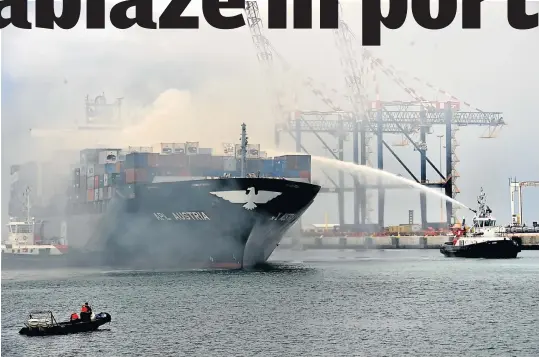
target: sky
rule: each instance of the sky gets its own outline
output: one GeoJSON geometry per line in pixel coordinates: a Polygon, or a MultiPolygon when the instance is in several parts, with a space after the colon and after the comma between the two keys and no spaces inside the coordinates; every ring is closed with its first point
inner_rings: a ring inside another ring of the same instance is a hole
{"type": "MultiPolygon", "coordinates": [[[[267,90],[267,82],[259,65],[248,28],[233,30],[216,30],[201,21],[201,30],[138,30],[85,30],[83,21],[74,30],[18,30],[11,28],[2,31],[2,207],[4,213],[9,193],[9,165],[39,157],[49,157],[54,150],[80,147],[109,141],[121,146],[150,145],[160,142],[200,141],[202,146],[218,148],[224,142],[237,142],[241,123],[246,122],[251,143],[261,143],[263,149],[276,150],[273,138],[274,122],[270,109],[274,100],[267,90]],[[85,95],[93,97],[104,92],[109,100],[124,97],[123,116],[126,129],[114,137],[96,137],[89,134],[54,139],[39,145],[29,137],[29,128],[67,128],[83,120],[85,95]]],[[[484,111],[502,112],[507,125],[496,138],[482,139],[485,128],[463,127],[458,131],[458,186],[461,192],[456,199],[473,206],[481,186],[485,189],[489,203],[499,220],[505,223],[510,221],[508,177],[515,177],[519,180],[539,180],[536,140],[539,130],[539,70],[539,30],[520,31],[512,29],[507,22],[504,2],[487,3],[483,4],[482,30],[461,30],[460,14],[448,29],[436,31],[421,29],[410,16],[401,30],[382,30],[382,46],[369,49],[387,64],[394,66],[406,84],[428,99],[443,101],[447,99],[412,79],[417,77],[434,84],[484,111]]],[[[293,70],[284,72],[281,61],[276,57],[274,81],[286,88],[286,102],[292,103],[291,88],[297,88],[297,107],[303,110],[328,110],[308,89],[297,84],[300,78],[310,77],[345,94],[343,73],[331,30],[265,30],[267,37],[293,70]]],[[[419,193],[411,189],[389,191],[386,200],[386,224],[407,223],[409,209],[415,210],[416,224],[419,219],[419,193]]],[[[337,197],[331,194],[321,194],[303,218],[305,223],[323,223],[326,215],[329,223],[337,223],[337,197]]],[[[376,75],[382,100],[411,100],[393,81],[377,70],[376,75]]],[[[527,188],[524,197],[525,222],[539,221],[539,189],[527,188]]],[[[357,36],[361,38],[361,6],[355,2],[343,2],[344,18],[357,36]]],[[[393,146],[396,151],[418,176],[420,155],[410,147],[393,146]]],[[[444,133],[444,127],[435,127],[427,142],[429,158],[436,164],[439,160],[439,140],[435,135],[444,133]]],[[[311,154],[329,156],[315,136],[304,135],[304,144],[311,154]]],[[[428,221],[437,221],[440,217],[440,199],[429,195],[428,221]]],[[[386,170],[407,177],[406,173],[389,153],[384,152],[386,170]]],[[[346,222],[353,223],[352,196],[346,196],[346,222]]],[[[283,136],[281,151],[290,151],[295,147],[291,137],[283,136]]],[[[352,161],[351,139],[346,144],[345,160],[352,161]]],[[[373,74],[368,72],[368,94],[374,93],[373,74]]],[[[528,13],[539,11],[539,2],[529,2],[528,13]]],[[[336,148],[336,138],[323,134],[329,146],[336,148]]],[[[188,14],[201,13],[194,1],[187,10],[188,14]]],[[[397,143],[402,140],[400,136],[386,135],[388,143],[397,143]]],[[[348,105],[344,94],[334,96],[344,105],[348,105]]],[[[155,7],[158,13],[165,3],[157,0],[155,7]]],[[[260,1],[262,17],[266,14],[265,5],[260,1]]],[[[326,183],[317,166],[317,178],[326,183]]],[[[336,177],[336,168],[325,168],[336,177]]],[[[429,179],[436,180],[431,169],[429,179]]],[[[470,215],[460,210],[459,215],[470,215]]]]}

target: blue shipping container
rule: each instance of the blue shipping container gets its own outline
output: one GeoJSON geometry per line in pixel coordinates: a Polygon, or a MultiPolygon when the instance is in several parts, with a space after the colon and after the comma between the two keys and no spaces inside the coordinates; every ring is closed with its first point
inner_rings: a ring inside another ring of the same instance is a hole
{"type": "Polygon", "coordinates": [[[272,160],[263,160],[262,167],[262,172],[267,173],[273,172],[274,168],[274,161],[272,160]]]}
{"type": "Polygon", "coordinates": [[[274,166],[273,168],[274,172],[281,173],[282,173],[285,171],[286,167],[286,160],[280,159],[274,161],[274,166]]]}
{"type": "Polygon", "coordinates": [[[105,164],[105,173],[108,174],[117,173],[117,165],[114,163],[107,163],[109,164],[105,164]]]}
{"type": "Polygon", "coordinates": [[[148,161],[149,153],[136,153],[134,159],[135,168],[143,168],[148,167],[148,161]]]}
{"type": "Polygon", "coordinates": [[[246,161],[246,170],[249,172],[256,172],[262,170],[262,160],[258,159],[250,159],[246,161]]]}
{"type": "Polygon", "coordinates": [[[148,166],[148,159],[149,153],[131,153],[127,155],[126,154],[126,158],[124,167],[127,169],[140,168],[144,168],[148,166]]]}

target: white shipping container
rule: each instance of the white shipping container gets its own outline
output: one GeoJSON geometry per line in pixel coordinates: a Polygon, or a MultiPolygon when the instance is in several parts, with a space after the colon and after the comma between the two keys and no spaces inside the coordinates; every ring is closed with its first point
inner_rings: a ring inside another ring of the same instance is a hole
{"type": "Polygon", "coordinates": [[[116,163],[118,160],[118,155],[119,151],[117,150],[103,150],[105,151],[100,151],[98,155],[98,161],[100,165],[102,165],[112,163],[116,163]]]}
{"type": "Polygon", "coordinates": [[[158,143],[153,146],[153,151],[154,153],[165,154],[173,154],[174,152],[174,144],[172,143],[158,143]]]}
{"type": "Polygon", "coordinates": [[[129,153],[140,152],[140,153],[144,152],[151,153],[153,152],[153,148],[152,147],[144,146],[129,146],[127,152],[129,153]]]}
{"type": "Polygon", "coordinates": [[[236,171],[237,169],[237,161],[235,157],[228,157],[224,158],[224,166],[223,168],[225,172],[232,171],[236,171]]]}
{"type": "Polygon", "coordinates": [[[174,154],[175,153],[185,153],[185,147],[186,147],[185,143],[173,143],[174,154]]]}
{"type": "Polygon", "coordinates": [[[103,177],[103,184],[105,187],[108,186],[108,176],[109,176],[108,174],[104,174],[103,177]]]}
{"type": "Polygon", "coordinates": [[[87,167],[87,171],[86,175],[87,177],[94,176],[95,174],[94,165],[92,164],[88,164],[87,167]]]}
{"type": "Polygon", "coordinates": [[[103,200],[103,188],[99,188],[98,191],[98,198],[100,201],[103,200]]]}
{"type": "Polygon", "coordinates": [[[421,230],[421,225],[419,224],[413,224],[411,227],[412,232],[420,232],[421,230]]]}
{"type": "Polygon", "coordinates": [[[98,201],[99,197],[99,189],[95,189],[94,192],[94,201],[98,201]]]}
{"type": "Polygon", "coordinates": [[[247,150],[246,157],[249,158],[259,158],[260,156],[260,144],[248,144],[247,146],[247,150]]]}
{"type": "Polygon", "coordinates": [[[106,197],[107,199],[111,199],[112,197],[112,187],[108,186],[110,187],[107,187],[107,192],[106,197]]]}
{"type": "Polygon", "coordinates": [[[185,145],[185,153],[188,155],[194,155],[198,154],[199,148],[199,143],[197,142],[187,142],[185,145]]]}

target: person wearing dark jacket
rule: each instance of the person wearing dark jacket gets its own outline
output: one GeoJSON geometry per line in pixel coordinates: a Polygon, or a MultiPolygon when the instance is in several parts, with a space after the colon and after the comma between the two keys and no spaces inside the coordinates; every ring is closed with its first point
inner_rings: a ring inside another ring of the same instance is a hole
{"type": "Polygon", "coordinates": [[[88,303],[86,302],[83,306],[82,304],[80,316],[81,321],[90,321],[91,317],[92,310],[88,303]]]}

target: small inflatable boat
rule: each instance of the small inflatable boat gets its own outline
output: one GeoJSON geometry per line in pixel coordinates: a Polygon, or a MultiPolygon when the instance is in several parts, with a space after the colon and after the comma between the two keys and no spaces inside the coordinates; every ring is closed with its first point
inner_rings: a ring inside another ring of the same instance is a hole
{"type": "Polygon", "coordinates": [[[19,334],[29,336],[65,335],[75,333],[94,331],[104,324],[111,322],[111,315],[105,312],[102,312],[98,314],[93,314],[89,321],[76,320],[58,323],[51,311],[38,311],[30,314],[30,318],[26,322],[24,327],[20,329],[19,334]],[[37,318],[33,316],[38,316],[37,318]]]}

